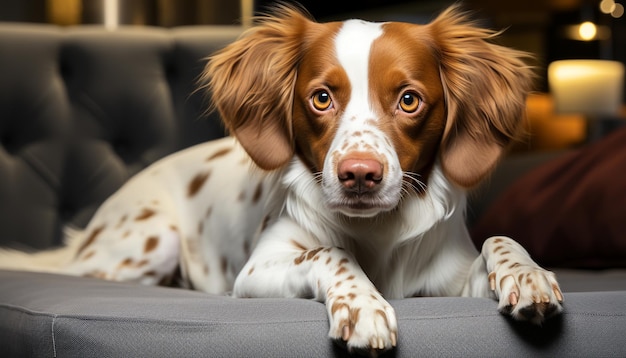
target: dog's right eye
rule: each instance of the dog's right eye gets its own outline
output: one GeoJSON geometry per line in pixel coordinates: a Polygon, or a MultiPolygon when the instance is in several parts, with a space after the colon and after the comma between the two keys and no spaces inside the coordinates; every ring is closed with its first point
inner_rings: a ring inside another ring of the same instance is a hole
{"type": "Polygon", "coordinates": [[[313,95],[311,99],[311,102],[314,109],[320,111],[324,111],[328,110],[332,108],[332,100],[329,93],[325,90],[320,90],[313,95]]]}
{"type": "Polygon", "coordinates": [[[403,111],[410,114],[416,112],[420,108],[421,100],[417,94],[410,92],[405,92],[402,96],[399,103],[399,108],[403,111]]]}

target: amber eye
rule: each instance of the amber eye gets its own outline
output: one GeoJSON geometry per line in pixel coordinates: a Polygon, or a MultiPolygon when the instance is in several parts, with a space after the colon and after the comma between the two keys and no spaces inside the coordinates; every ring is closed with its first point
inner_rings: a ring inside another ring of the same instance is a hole
{"type": "Polygon", "coordinates": [[[332,101],[330,95],[327,91],[323,90],[316,92],[312,97],[311,101],[314,108],[319,111],[325,111],[331,108],[332,106],[332,101]]]}
{"type": "Polygon", "coordinates": [[[399,104],[399,108],[403,111],[407,113],[414,113],[419,109],[421,100],[417,94],[411,92],[407,92],[402,95],[399,104]]]}

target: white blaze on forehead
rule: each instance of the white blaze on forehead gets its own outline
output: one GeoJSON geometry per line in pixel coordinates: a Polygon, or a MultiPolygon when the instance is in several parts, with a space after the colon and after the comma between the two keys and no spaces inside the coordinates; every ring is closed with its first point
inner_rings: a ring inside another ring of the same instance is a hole
{"type": "Polygon", "coordinates": [[[353,115],[358,115],[360,111],[365,108],[369,108],[368,85],[369,59],[370,51],[373,41],[383,34],[381,23],[373,23],[360,20],[349,20],[344,23],[335,40],[336,51],[339,62],[347,74],[352,90],[350,100],[350,104],[346,110],[349,112],[350,106],[358,112],[349,114],[353,115]]]}
{"type": "Polygon", "coordinates": [[[400,199],[402,183],[402,172],[392,144],[387,135],[378,125],[378,116],[371,102],[369,83],[369,68],[372,45],[383,33],[383,24],[354,20],[345,21],[335,39],[335,51],[339,64],[345,72],[351,89],[348,103],[341,103],[344,107],[336,132],[324,162],[322,173],[322,183],[323,195],[328,206],[348,216],[369,217],[396,207],[400,199]],[[383,169],[383,179],[377,186],[377,190],[367,198],[362,198],[370,207],[366,209],[353,209],[348,205],[356,199],[347,194],[338,174],[339,163],[357,153],[364,154],[379,161],[383,169]]]}

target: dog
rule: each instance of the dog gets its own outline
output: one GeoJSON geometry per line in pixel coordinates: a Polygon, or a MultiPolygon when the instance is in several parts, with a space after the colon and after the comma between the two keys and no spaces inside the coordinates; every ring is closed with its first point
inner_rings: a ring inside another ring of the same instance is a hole
{"type": "Polygon", "coordinates": [[[201,80],[232,136],[195,146],[162,159],[132,178],[100,207],[84,231],[68,231],[66,247],[34,254],[3,250],[2,266],[155,285],[171,283],[178,268],[180,285],[211,293],[231,292],[234,297],[302,297],[326,303],[330,326],[328,335],[351,351],[379,353],[397,345],[398,326],[395,314],[387,299],[421,296],[495,297],[499,311],[514,318],[538,324],[562,311],[563,295],[553,273],[538,266],[512,238],[497,236],[486,240],[480,253],[474,248],[465,225],[466,192],[487,177],[520,129],[526,94],[532,89],[532,70],[523,62],[527,54],[492,43],[498,33],[478,27],[456,5],[444,11],[429,24],[377,23],[354,20],[318,24],[302,9],[280,4],[237,40],[209,58],[201,80]]]}

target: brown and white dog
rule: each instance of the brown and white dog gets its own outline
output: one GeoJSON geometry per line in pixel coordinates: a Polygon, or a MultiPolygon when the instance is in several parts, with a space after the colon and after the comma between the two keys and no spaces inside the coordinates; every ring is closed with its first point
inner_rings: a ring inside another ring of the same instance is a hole
{"type": "Polygon", "coordinates": [[[180,267],[184,284],[211,293],[231,292],[236,297],[306,297],[326,303],[330,324],[329,336],[353,350],[379,351],[396,346],[398,330],[395,312],[385,299],[418,296],[466,296],[498,298],[501,313],[537,323],[560,311],[563,298],[553,273],[540,268],[520,245],[508,237],[488,238],[479,254],[472,245],[464,221],[466,191],[488,175],[519,128],[527,93],[531,86],[531,70],[521,61],[525,54],[490,43],[494,32],[476,27],[454,6],[427,25],[364,22],[357,20],[320,24],[293,8],[282,6],[209,60],[203,78],[232,137],[190,148],[160,161],[138,174],[103,204],[84,231],[74,232],[63,249],[32,255],[3,251],[1,266],[154,284],[160,283],[180,267]]]}

